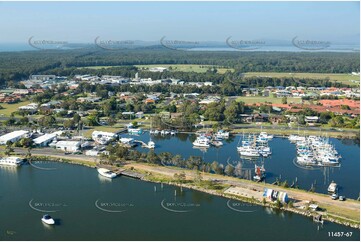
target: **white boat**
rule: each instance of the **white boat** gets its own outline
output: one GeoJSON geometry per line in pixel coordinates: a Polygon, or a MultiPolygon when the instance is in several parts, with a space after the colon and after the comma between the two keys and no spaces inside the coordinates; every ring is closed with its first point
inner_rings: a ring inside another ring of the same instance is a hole
{"type": "Polygon", "coordinates": [[[149,149],[154,149],[155,147],[155,142],[154,142],[151,140],[150,140],[147,145],[149,149]]]}
{"type": "Polygon", "coordinates": [[[337,191],[338,187],[338,185],[333,181],[332,181],[329,186],[328,188],[328,192],[331,193],[335,193],[337,191]]]}
{"type": "Polygon", "coordinates": [[[265,177],[265,170],[263,165],[261,166],[259,166],[255,165],[255,176],[253,178],[254,180],[260,182],[258,181],[262,181],[265,177]]]}
{"type": "Polygon", "coordinates": [[[246,149],[244,149],[239,152],[241,156],[254,157],[259,157],[260,155],[258,151],[255,149],[250,147],[246,149]]]}
{"type": "Polygon", "coordinates": [[[216,147],[219,147],[223,145],[223,142],[222,142],[218,140],[215,140],[211,142],[212,145],[216,147]]]}
{"type": "Polygon", "coordinates": [[[117,174],[107,169],[103,168],[98,168],[97,170],[99,174],[105,177],[112,179],[116,177],[117,175],[117,174]]]}
{"type": "Polygon", "coordinates": [[[219,138],[224,138],[225,139],[229,138],[229,132],[223,131],[224,130],[220,130],[214,135],[219,138]]]}
{"type": "Polygon", "coordinates": [[[177,131],[175,130],[171,130],[170,133],[172,135],[176,135],[177,131]]]}
{"type": "Polygon", "coordinates": [[[22,159],[18,157],[10,156],[12,157],[6,157],[0,158],[0,165],[13,166],[19,166],[23,164],[23,159],[22,159]]]}
{"type": "Polygon", "coordinates": [[[199,137],[197,137],[197,138],[193,143],[194,146],[199,147],[206,147],[206,148],[210,147],[209,143],[209,139],[205,138],[207,137],[201,136],[199,137]]]}
{"type": "Polygon", "coordinates": [[[294,135],[290,135],[289,138],[290,141],[293,142],[304,141],[307,139],[303,136],[294,135]]]}
{"type": "Polygon", "coordinates": [[[139,128],[135,129],[137,128],[128,128],[128,133],[131,134],[135,134],[139,135],[143,133],[143,130],[139,128]]]}
{"type": "Polygon", "coordinates": [[[54,219],[49,215],[47,214],[43,216],[41,220],[43,223],[50,225],[54,225],[55,223],[54,219]]]}
{"type": "Polygon", "coordinates": [[[260,133],[259,137],[269,139],[267,140],[272,140],[273,139],[273,135],[269,135],[265,132],[260,132],[260,133]]]}

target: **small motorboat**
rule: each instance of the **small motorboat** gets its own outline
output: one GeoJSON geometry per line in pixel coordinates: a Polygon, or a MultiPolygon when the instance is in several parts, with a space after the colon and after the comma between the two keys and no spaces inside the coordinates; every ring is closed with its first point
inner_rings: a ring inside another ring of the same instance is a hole
{"type": "Polygon", "coordinates": [[[99,174],[105,177],[112,179],[116,177],[117,175],[117,174],[107,169],[103,168],[98,168],[97,170],[99,174]]]}
{"type": "Polygon", "coordinates": [[[147,145],[149,149],[154,149],[155,147],[155,142],[154,142],[151,140],[150,140],[147,145]]]}
{"type": "Polygon", "coordinates": [[[49,215],[47,214],[43,216],[41,220],[43,223],[50,225],[54,225],[55,223],[54,219],[49,215]]]}

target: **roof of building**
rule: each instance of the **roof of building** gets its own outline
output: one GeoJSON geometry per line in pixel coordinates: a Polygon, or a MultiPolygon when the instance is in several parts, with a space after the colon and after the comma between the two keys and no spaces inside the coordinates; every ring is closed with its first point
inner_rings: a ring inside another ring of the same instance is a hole
{"type": "Polygon", "coordinates": [[[14,131],[10,133],[4,135],[0,137],[0,141],[8,141],[14,138],[16,138],[23,135],[27,134],[30,131],[20,130],[16,130],[18,131],[14,131]]]}

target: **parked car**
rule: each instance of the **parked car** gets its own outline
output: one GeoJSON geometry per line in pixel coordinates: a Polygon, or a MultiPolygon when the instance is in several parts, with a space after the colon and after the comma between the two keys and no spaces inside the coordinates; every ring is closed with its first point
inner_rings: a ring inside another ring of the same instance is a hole
{"type": "Polygon", "coordinates": [[[333,200],[339,199],[338,198],[338,194],[334,193],[334,195],[333,193],[331,197],[332,199],[333,200]]]}
{"type": "Polygon", "coordinates": [[[339,200],[341,201],[345,201],[346,198],[343,196],[339,196],[339,200]]]}

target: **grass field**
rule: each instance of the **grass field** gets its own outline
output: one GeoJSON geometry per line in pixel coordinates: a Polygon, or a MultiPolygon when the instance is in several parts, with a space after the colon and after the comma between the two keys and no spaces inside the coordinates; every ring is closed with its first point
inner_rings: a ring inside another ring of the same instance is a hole
{"type": "Polygon", "coordinates": [[[329,78],[331,82],[332,81],[335,81],[350,85],[355,85],[353,86],[359,85],[356,83],[351,81],[353,80],[357,81],[359,84],[360,80],[360,76],[356,76],[349,74],[339,74],[319,73],[286,73],[266,72],[248,72],[250,73],[246,73],[246,77],[252,77],[256,76],[267,77],[274,77],[279,78],[286,77],[305,78],[318,79],[322,79],[329,78]]]}
{"type": "Polygon", "coordinates": [[[88,138],[90,138],[93,132],[93,131],[97,130],[98,131],[111,132],[115,132],[120,130],[122,128],[120,127],[101,126],[94,126],[96,127],[91,127],[93,128],[85,131],[84,131],[83,135],[88,138]]]}
{"type": "Polygon", "coordinates": [[[13,112],[18,110],[18,107],[26,105],[30,103],[30,101],[25,101],[21,102],[12,104],[1,103],[0,105],[4,108],[2,109],[0,109],[0,116],[5,116],[9,117],[11,114],[13,112]]]}
{"type": "MultiPolygon", "coordinates": [[[[173,65],[163,64],[158,64],[156,65],[136,65],[139,69],[143,69],[146,70],[150,68],[157,67],[163,67],[167,68],[171,67],[172,71],[191,72],[203,73],[207,71],[209,68],[213,66],[209,65],[204,65],[184,64],[177,64],[173,65]]],[[[84,68],[95,69],[99,69],[106,68],[104,69],[115,67],[121,67],[119,66],[91,66],[87,67],[81,67],[77,69],[84,68]]],[[[218,73],[223,74],[227,71],[230,70],[230,71],[234,71],[234,69],[228,68],[217,68],[218,72],[218,73]]]]}
{"type": "MultiPolygon", "coordinates": [[[[238,102],[242,101],[243,102],[246,104],[262,103],[266,102],[270,102],[276,104],[281,104],[282,102],[282,98],[270,97],[252,96],[250,97],[239,97],[235,100],[238,102]]],[[[301,98],[297,98],[289,97],[287,98],[288,104],[292,103],[297,104],[302,102],[302,100],[301,98]]]]}

